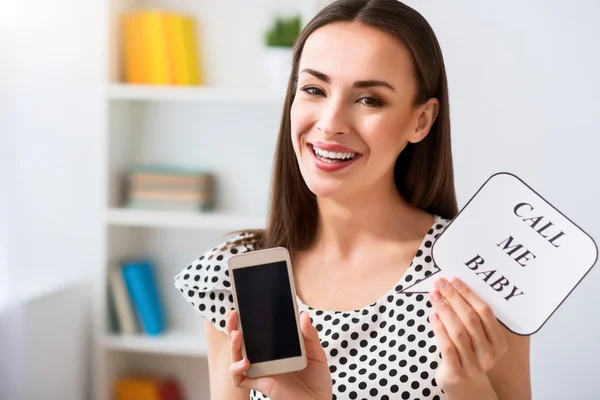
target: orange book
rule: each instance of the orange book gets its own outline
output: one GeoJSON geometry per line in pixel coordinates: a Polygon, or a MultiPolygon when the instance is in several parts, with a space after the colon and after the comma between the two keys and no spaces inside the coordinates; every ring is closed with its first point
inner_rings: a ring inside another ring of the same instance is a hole
{"type": "Polygon", "coordinates": [[[167,53],[171,68],[172,74],[172,83],[175,85],[188,85],[191,83],[190,72],[186,60],[186,52],[184,38],[183,17],[175,13],[165,13],[164,18],[165,30],[167,53]]]}
{"type": "Polygon", "coordinates": [[[149,377],[125,377],[119,379],[115,385],[115,392],[116,400],[183,400],[181,391],[176,381],[172,380],[149,377]]]}
{"type": "Polygon", "coordinates": [[[142,22],[139,13],[131,12],[124,15],[122,22],[122,54],[124,62],[124,77],[126,82],[131,83],[145,83],[144,69],[143,48],[142,22]]]}
{"type": "Polygon", "coordinates": [[[172,82],[169,58],[167,52],[164,17],[164,12],[156,10],[148,10],[142,12],[144,38],[146,39],[147,63],[149,78],[146,83],[161,85],[171,84],[172,82]]]}

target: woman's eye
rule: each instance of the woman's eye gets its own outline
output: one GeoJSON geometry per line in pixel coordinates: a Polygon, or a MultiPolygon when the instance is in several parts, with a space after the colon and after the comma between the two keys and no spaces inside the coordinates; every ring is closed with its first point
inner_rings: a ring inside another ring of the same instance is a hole
{"type": "Polygon", "coordinates": [[[315,95],[317,96],[324,95],[324,93],[321,89],[314,87],[306,87],[301,90],[311,95],[315,95]]]}
{"type": "Polygon", "coordinates": [[[380,107],[384,105],[383,101],[377,98],[373,97],[364,97],[360,99],[359,98],[359,102],[364,105],[371,107],[380,107]]]}

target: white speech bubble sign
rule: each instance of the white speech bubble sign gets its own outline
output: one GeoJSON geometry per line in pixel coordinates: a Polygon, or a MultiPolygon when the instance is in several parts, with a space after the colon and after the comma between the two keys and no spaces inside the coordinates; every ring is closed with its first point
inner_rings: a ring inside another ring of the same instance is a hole
{"type": "Polygon", "coordinates": [[[499,321],[508,329],[518,335],[532,335],[540,329],[597,262],[598,252],[596,244],[590,236],[549,203],[518,177],[511,173],[501,172],[491,176],[449,224],[434,243],[432,249],[432,258],[439,271],[400,292],[407,293],[429,293],[434,287],[434,282],[441,277],[449,279],[456,276],[460,278],[483,300],[489,304],[499,321]]]}

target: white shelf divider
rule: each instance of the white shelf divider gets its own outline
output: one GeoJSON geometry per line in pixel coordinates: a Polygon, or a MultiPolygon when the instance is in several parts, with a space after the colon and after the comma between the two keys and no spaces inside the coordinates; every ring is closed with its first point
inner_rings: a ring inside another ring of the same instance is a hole
{"type": "Polygon", "coordinates": [[[201,332],[189,331],[174,331],[165,333],[160,336],[151,336],[143,334],[109,334],[104,337],[103,344],[106,350],[148,353],[156,354],[186,356],[195,357],[206,357],[207,351],[204,338],[201,332]]]}
{"type": "Polygon", "coordinates": [[[242,228],[264,228],[266,223],[266,217],[262,216],[255,216],[224,213],[200,212],[168,211],[118,208],[110,208],[107,212],[107,224],[114,226],[169,228],[201,229],[216,230],[234,230],[242,228]]]}
{"type": "Polygon", "coordinates": [[[271,93],[261,89],[243,88],[232,88],[208,86],[181,86],[159,85],[143,85],[119,83],[110,83],[107,88],[107,94],[110,99],[117,100],[158,101],[195,101],[226,102],[252,102],[282,104],[285,93],[271,93]]]}

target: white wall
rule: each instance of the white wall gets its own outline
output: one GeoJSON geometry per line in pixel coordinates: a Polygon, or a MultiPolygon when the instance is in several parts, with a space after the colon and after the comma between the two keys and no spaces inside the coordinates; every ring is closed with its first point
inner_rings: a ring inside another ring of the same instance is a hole
{"type": "Polygon", "coordinates": [[[89,278],[99,253],[98,176],[99,155],[98,146],[102,124],[100,88],[102,67],[100,47],[101,2],[24,0],[26,1],[0,1],[0,157],[1,192],[4,222],[10,219],[11,225],[3,225],[4,265],[0,265],[0,290],[7,289],[0,298],[13,303],[10,309],[0,306],[0,322],[2,392],[0,397],[15,399],[56,398],[79,400],[85,397],[89,357],[82,344],[89,335],[83,316],[89,315],[89,290],[62,291],[89,278]]]}
{"type": "Polygon", "coordinates": [[[102,63],[98,39],[100,23],[98,2],[90,4],[69,0],[46,2],[39,0],[31,0],[24,2],[2,2],[0,9],[8,41],[2,60],[8,73],[0,78],[1,86],[8,89],[1,97],[0,109],[9,109],[7,141],[12,147],[9,151],[13,162],[10,195],[15,208],[11,213],[14,223],[14,254],[18,255],[19,272],[16,289],[23,293],[29,293],[39,286],[58,285],[87,278],[92,266],[88,260],[98,255],[98,206],[100,199],[98,193],[98,146],[102,123],[100,90],[102,63]]]}
{"type": "MultiPolygon", "coordinates": [[[[600,71],[600,3],[594,0],[580,1],[505,0],[500,2],[462,0],[444,1],[440,0],[418,1],[407,1],[430,21],[440,40],[449,77],[453,141],[458,197],[462,207],[491,174],[498,171],[510,171],[517,174],[600,243],[600,216],[597,212],[600,190],[597,180],[600,164],[597,157],[600,146],[599,113],[600,71]]],[[[532,372],[534,399],[597,399],[600,351],[596,333],[600,328],[600,312],[596,309],[600,299],[600,267],[596,266],[537,335],[532,336],[532,372]]]]}

